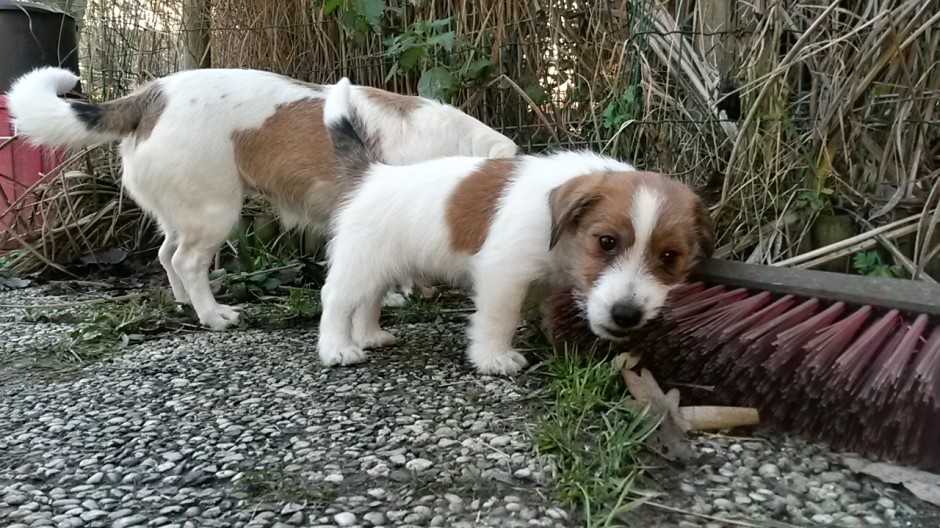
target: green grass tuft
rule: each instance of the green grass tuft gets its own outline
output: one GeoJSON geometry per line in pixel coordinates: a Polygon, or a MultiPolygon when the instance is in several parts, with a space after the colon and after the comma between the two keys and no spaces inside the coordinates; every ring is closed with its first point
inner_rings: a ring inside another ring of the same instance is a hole
{"type": "MultiPolygon", "coordinates": [[[[111,357],[129,345],[139,343],[165,335],[170,332],[183,330],[196,331],[204,330],[197,322],[195,314],[189,306],[180,312],[169,290],[159,289],[126,298],[90,305],[86,314],[76,318],[73,314],[62,317],[38,315],[36,320],[58,320],[79,324],[56,347],[57,351],[80,362],[86,362],[111,357]]],[[[286,296],[267,296],[263,299],[241,305],[243,310],[239,328],[281,328],[311,322],[319,317],[321,310],[319,292],[312,287],[291,288],[286,296]]]]}
{"type": "Polygon", "coordinates": [[[554,456],[557,471],[556,488],[559,498],[568,505],[579,508],[584,515],[585,525],[590,528],[611,526],[620,514],[631,511],[644,502],[634,493],[634,484],[642,469],[638,456],[645,441],[657,424],[644,413],[629,409],[626,404],[631,400],[620,374],[609,362],[597,362],[567,351],[554,354],[546,359],[547,375],[550,379],[549,391],[553,399],[537,426],[536,445],[539,452],[554,456]]]}
{"type": "Polygon", "coordinates": [[[128,299],[94,305],[90,321],[79,324],[58,346],[61,351],[69,353],[76,359],[83,362],[106,358],[130,344],[144,341],[150,335],[161,333],[171,325],[173,320],[182,317],[176,310],[176,304],[168,290],[157,290],[152,293],[142,295],[128,299]]]}
{"type": "Polygon", "coordinates": [[[434,300],[428,300],[418,297],[409,297],[405,305],[398,307],[383,307],[383,318],[387,319],[390,323],[397,325],[422,323],[435,321],[440,317],[442,308],[441,302],[434,300]]]}

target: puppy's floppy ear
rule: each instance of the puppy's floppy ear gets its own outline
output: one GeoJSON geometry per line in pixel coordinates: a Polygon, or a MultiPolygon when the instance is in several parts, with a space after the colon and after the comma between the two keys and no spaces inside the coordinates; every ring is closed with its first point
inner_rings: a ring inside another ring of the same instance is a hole
{"type": "Polygon", "coordinates": [[[716,240],[715,225],[712,217],[700,198],[696,198],[694,209],[695,226],[697,235],[697,241],[699,248],[699,258],[707,258],[712,256],[715,248],[716,240]]]}
{"type": "Polygon", "coordinates": [[[553,249],[566,229],[575,229],[579,221],[590,205],[597,201],[601,197],[597,185],[603,177],[602,175],[588,175],[575,178],[553,189],[549,195],[549,203],[551,215],[551,232],[549,250],[553,249]]]}

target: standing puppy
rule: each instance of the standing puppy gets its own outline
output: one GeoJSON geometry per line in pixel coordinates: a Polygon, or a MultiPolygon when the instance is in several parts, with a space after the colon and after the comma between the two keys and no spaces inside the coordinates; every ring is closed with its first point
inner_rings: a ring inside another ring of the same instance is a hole
{"type": "Polygon", "coordinates": [[[525,300],[529,291],[572,287],[579,295],[594,334],[615,341],[657,314],[671,288],[682,282],[698,257],[710,254],[715,240],[712,222],[697,196],[687,186],[656,173],[638,172],[630,165],[583,151],[495,160],[466,157],[446,158],[398,168],[375,162],[351,124],[357,118],[349,103],[349,83],[344,79],[329,93],[324,114],[341,173],[360,182],[337,211],[328,248],[329,271],[322,295],[324,310],[320,323],[318,353],[324,365],[357,363],[365,359],[364,349],[393,344],[396,339],[378,326],[382,297],[388,285],[410,276],[437,278],[472,289],[476,310],[471,319],[469,358],[481,374],[511,374],[526,365],[526,359],[511,346],[525,300]]]}
{"type": "MultiPolygon", "coordinates": [[[[21,77],[9,91],[8,102],[20,134],[37,143],[78,147],[119,140],[123,166],[123,183],[133,199],[157,219],[166,237],[158,254],[177,301],[194,307],[201,323],[217,331],[238,323],[237,309],[217,303],[210,290],[207,272],[210,261],[237,223],[247,191],[256,192],[267,198],[287,228],[324,229],[348,183],[336,174],[332,149],[323,122],[323,99],[332,87],[308,84],[268,72],[240,69],[203,69],[182,71],[146,84],[128,96],[102,104],[70,103],[56,97],[74,87],[78,78],[66,69],[40,68],[21,77]]],[[[350,96],[358,130],[377,159],[393,165],[404,165],[438,157],[460,155],[503,157],[516,154],[516,145],[509,139],[453,107],[419,97],[403,96],[372,88],[356,87],[350,96]]]]}

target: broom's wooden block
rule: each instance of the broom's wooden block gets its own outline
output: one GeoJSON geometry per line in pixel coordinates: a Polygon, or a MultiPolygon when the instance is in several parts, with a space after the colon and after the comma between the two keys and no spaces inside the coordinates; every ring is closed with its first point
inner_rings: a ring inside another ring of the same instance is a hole
{"type": "Polygon", "coordinates": [[[705,259],[693,271],[691,279],[728,286],[825,299],[829,301],[840,301],[856,305],[866,305],[896,309],[907,312],[940,315],[940,285],[917,281],[892,278],[869,277],[830,272],[749,264],[734,261],[705,259]]]}

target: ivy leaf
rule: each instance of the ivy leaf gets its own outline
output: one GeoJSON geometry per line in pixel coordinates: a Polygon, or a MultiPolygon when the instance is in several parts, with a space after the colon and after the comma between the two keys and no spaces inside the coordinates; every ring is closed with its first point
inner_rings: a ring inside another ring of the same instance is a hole
{"type": "Polygon", "coordinates": [[[429,21],[428,26],[433,30],[440,30],[444,29],[449,25],[452,20],[452,16],[444,19],[437,19],[429,21]]]}
{"type": "Polygon", "coordinates": [[[375,27],[379,25],[385,10],[385,0],[351,0],[351,8],[371,25],[375,27]]]}
{"type": "Polygon", "coordinates": [[[440,101],[448,101],[455,87],[455,80],[450,71],[443,67],[435,67],[425,72],[421,77],[418,84],[418,91],[421,96],[440,101]]]}
{"type": "Polygon", "coordinates": [[[386,83],[395,76],[399,69],[399,66],[398,62],[393,63],[393,64],[385,78],[384,82],[386,82],[386,83]]]}
{"type": "Polygon", "coordinates": [[[425,50],[423,47],[417,46],[404,51],[398,61],[398,64],[403,72],[407,72],[413,69],[421,58],[424,56],[425,50]]]}
{"type": "Polygon", "coordinates": [[[240,282],[232,285],[229,289],[229,291],[233,298],[239,301],[245,301],[248,297],[248,289],[245,283],[240,282]]]}
{"type": "Polygon", "coordinates": [[[481,59],[471,62],[466,68],[465,75],[468,80],[475,80],[487,76],[493,69],[494,65],[489,59],[481,59]]]}
{"type": "Polygon", "coordinates": [[[271,291],[277,288],[281,285],[281,281],[274,277],[269,277],[262,285],[266,291],[271,291]]]}
{"type": "Polygon", "coordinates": [[[323,11],[324,15],[329,15],[335,11],[345,0],[327,0],[324,4],[323,11]]]}

